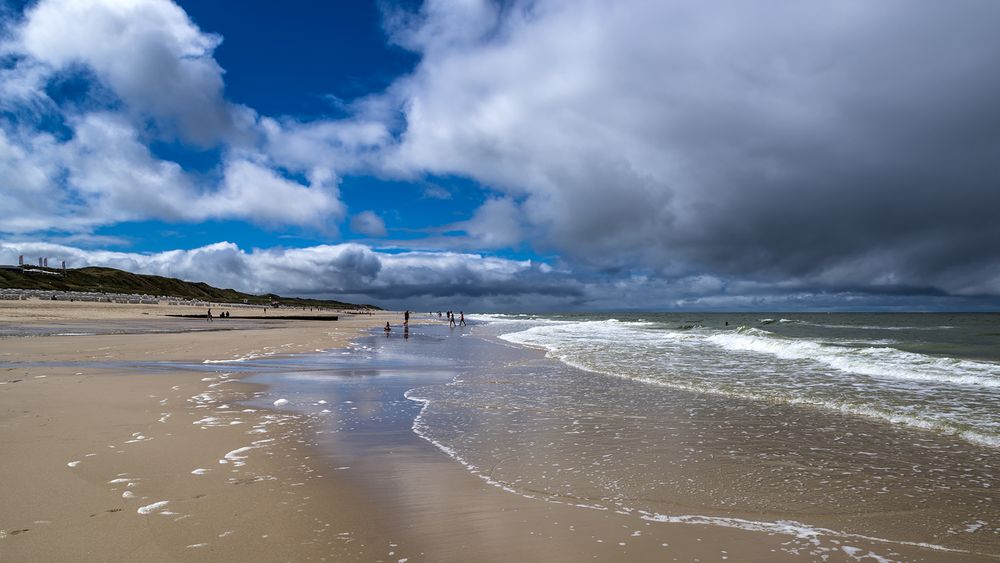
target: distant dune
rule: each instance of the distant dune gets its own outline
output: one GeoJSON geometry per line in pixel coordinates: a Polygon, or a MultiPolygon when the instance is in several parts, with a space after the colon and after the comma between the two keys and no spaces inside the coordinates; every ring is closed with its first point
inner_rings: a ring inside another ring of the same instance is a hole
{"type": "Polygon", "coordinates": [[[256,304],[266,306],[278,303],[289,306],[333,308],[338,309],[370,308],[380,309],[371,305],[360,305],[331,300],[327,300],[281,297],[275,294],[257,295],[246,294],[232,289],[220,289],[201,282],[192,282],[160,276],[137,274],[112,268],[94,267],[64,270],[52,268],[7,266],[0,269],[0,289],[21,289],[51,291],[111,293],[171,297],[219,302],[256,304]]]}

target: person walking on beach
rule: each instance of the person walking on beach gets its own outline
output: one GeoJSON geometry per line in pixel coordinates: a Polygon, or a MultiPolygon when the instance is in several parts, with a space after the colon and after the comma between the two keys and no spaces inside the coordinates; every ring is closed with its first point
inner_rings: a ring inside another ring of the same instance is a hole
{"type": "Polygon", "coordinates": [[[467,326],[465,321],[464,318],[464,312],[460,311],[460,325],[463,326],[467,326]]]}
{"type": "Polygon", "coordinates": [[[449,326],[451,327],[455,327],[456,325],[455,317],[454,313],[449,311],[449,326]]]}
{"type": "Polygon", "coordinates": [[[391,331],[391,328],[389,322],[387,322],[384,328],[384,332],[387,337],[388,337],[391,331]]]}
{"type": "Polygon", "coordinates": [[[211,309],[210,307],[207,311],[207,322],[213,322],[213,318],[211,309]]]}
{"type": "Polygon", "coordinates": [[[410,316],[410,312],[411,311],[407,310],[404,313],[404,326],[408,328],[408,324],[410,316]]]}

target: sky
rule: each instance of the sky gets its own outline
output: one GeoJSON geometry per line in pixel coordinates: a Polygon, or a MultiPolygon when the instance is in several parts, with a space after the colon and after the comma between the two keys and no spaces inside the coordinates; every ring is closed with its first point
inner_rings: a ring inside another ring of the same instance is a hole
{"type": "Polygon", "coordinates": [[[489,311],[653,310],[732,311],[951,310],[1000,310],[1000,103],[1000,3],[984,0],[937,2],[846,0],[830,3],[795,0],[690,2],[676,0],[420,0],[374,2],[103,0],[0,0],[0,264],[46,256],[74,267],[106,266],[191,280],[250,292],[340,299],[398,309],[489,311]]]}

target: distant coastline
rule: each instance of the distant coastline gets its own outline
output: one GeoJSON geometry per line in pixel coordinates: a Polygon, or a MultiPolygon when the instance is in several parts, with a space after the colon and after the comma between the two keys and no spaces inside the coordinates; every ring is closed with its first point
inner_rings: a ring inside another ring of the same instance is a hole
{"type": "Polygon", "coordinates": [[[0,299],[28,298],[33,297],[44,299],[121,302],[151,304],[155,301],[185,301],[189,304],[201,306],[213,303],[262,307],[278,307],[282,306],[338,309],[382,310],[378,306],[367,304],[354,304],[333,300],[286,297],[274,294],[254,295],[230,289],[220,289],[203,282],[191,282],[169,277],[133,273],[112,268],[90,267],[75,269],[62,269],[26,266],[0,266],[0,299]]]}

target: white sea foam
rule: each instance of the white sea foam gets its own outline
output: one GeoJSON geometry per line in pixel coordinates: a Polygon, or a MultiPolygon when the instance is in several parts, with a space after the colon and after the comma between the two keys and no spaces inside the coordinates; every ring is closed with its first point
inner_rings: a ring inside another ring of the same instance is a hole
{"type": "Polygon", "coordinates": [[[284,398],[276,399],[273,403],[274,406],[280,406],[288,404],[288,400],[284,398]]]}
{"type": "Polygon", "coordinates": [[[256,359],[260,359],[270,357],[276,355],[276,351],[257,351],[242,356],[238,356],[230,359],[212,360],[204,360],[202,364],[218,364],[237,363],[244,362],[256,359]]]}
{"type": "Polygon", "coordinates": [[[470,314],[466,318],[480,322],[501,323],[522,323],[555,325],[560,324],[570,324],[575,321],[562,320],[554,319],[538,316],[522,314],[513,315],[503,314],[470,314]]]}
{"type": "Polygon", "coordinates": [[[801,539],[814,539],[822,537],[832,538],[840,540],[851,539],[894,545],[907,545],[941,552],[960,553],[969,553],[968,551],[949,548],[935,544],[893,540],[838,531],[826,528],[815,527],[791,520],[767,521],[756,521],[739,518],[717,517],[694,515],[668,515],[639,511],[642,518],[649,521],[667,523],[708,525],[792,536],[801,539]]]}
{"type": "Polygon", "coordinates": [[[170,501],[159,501],[138,508],[137,513],[141,515],[148,515],[159,511],[163,509],[170,501]]]}
{"type": "Polygon", "coordinates": [[[1000,365],[984,362],[929,356],[887,347],[865,347],[833,346],[812,340],[784,338],[769,332],[752,328],[741,327],[737,331],[707,336],[707,341],[727,349],[767,354],[783,359],[810,360],[841,371],[876,377],[942,383],[1000,387],[1000,365]]]}
{"type": "Polygon", "coordinates": [[[149,441],[153,439],[152,437],[148,437],[139,432],[134,432],[130,440],[125,441],[126,444],[142,442],[149,441]]]}
{"type": "MultiPolygon", "coordinates": [[[[766,354],[783,359],[813,361],[841,371],[868,376],[940,383],[1000,387],[1000,365],[987,362],[929,356],[888,347],[835,346],[813,340],[785,338],[761,329],[742,327],[735,331],[707,333],[633,330],[642,327],[647,323],[625,323],[609,320],[580,322],[558,326],[537,326],[519,332],[504,334],[499,337],[509,342],[540,347],[555,353],[558,357],[574,344],[587,341],[589,347],[599,347],[601,342],[622,342],[634,346],[645,343],[653,345],[682,340],[699,344],[709,343],[730,350],[766,354]]],[[[614,353],[612,347],[608,346],[608,353],[614,353]]],[[[570,354],[566,359],[573,361],[570,354]]]]}
{"type": "Polygon", "coordinates": [[[245,459],[249,456],[245,455],[241,455],[260,446],[246,446],[231,451],[222,456],[225,458],[219,460],[219,464],[224,464],[231,463],[235,466],[241,466],[245,465],[245,459]]]}

